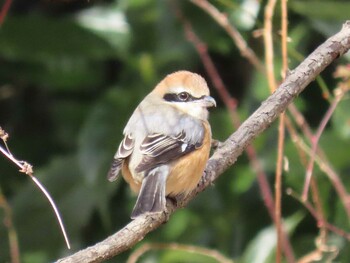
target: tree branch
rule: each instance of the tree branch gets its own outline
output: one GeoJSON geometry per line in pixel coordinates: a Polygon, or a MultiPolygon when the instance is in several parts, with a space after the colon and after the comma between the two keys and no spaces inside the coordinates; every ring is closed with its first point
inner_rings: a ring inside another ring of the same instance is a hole
{"type": "Polygon", "coordinates": [[[167,213],[162,213],[153,215],[141,216],[132,221],[119,231],[101,242],[95,245],[82,250],[68,257],[58,260],[60,263],[99,262],[111,258],[130,248],[144,238],[148,233],[167,221],[170,215],[178,208],[183,207],[199,193],[209,186],[229,167],[236,162],[237,158],[241,155],[245,148],[274,121],[288,106],[300,92],[335,59],[345,54],[350,48],[350,21],[347,21],[343,26],[342,30],[330,38],[320,46],[311,54],[294,70],[289,73],[285,80],[273,94],[263,102],[261,106],[225,141],[221,147],[216,150],[210,159],[207,164],[206,170],[200,182],[195,190],[180,203],[175,205],[168,201],[167,208],[167,213]]]}

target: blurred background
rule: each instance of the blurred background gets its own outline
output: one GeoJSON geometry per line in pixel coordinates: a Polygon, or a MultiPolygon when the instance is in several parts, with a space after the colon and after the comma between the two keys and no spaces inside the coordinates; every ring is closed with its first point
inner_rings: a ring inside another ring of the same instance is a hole
{"type": "MultiPolygon", "coordinates": [[[[0,116],[0,126],[10,134],[8,144],[13,154],[20,160],[25,160],[34,166],[34,174],[46,187],[57,204],[72,244],[72,250],[68,251],[51,207],[43,195],[28,177],[18,172],[18,168],[4,156],[0,156],[0,249],[0,262],[14,262],[9,245],[8,211],[17,236],[20,249],[17,258],[26,263],[51,262],[102,240],[127,224],[135,199],[124,181],[108,182],[106,176],[114,154],[122,137],[122,130],[137,104],[168,73],[183,69],[198,73],[205,77],[218,104],[217,108],[211,110],[210,120],[214,138],[223,141],[235,130],[230,114],[217,92],[195,47],[186,36],[184,26],[189,23],[193,31],[207,46],[207,50],[229,93],[238,102],[236,114],[242,121],[250,115],[270,93],[265,74],[260,72],[245,59],[227,33],[204,11],[190,1],[134,0],[64,1],[0,0],[0,116]],[[10,209],[3,209],[6,203],[10,209]]],[[[273,262],[276,241],[271,219],[262,197],[255,171],[246,155],[242,155],[236,164],[221,176],[214,185],[196,197],[187,207],[176,212],[167,223],[146,237],[137,247],[153,242],[187,244],[213,249],[239,262],[273,262]]],[[[350,2],[345,0],[292,0],[288,2],[289,37],[288,50],[289,68],[293,69],[325,39],[340,30],[343,23],[349,18],[350,2]]],[[[286,146],[284,155],[290,166],[283,174],[282,214],[286,222],[295,258],[300,258],[316,249],[315,243],[320,234],[316,220],[296,198],[286,195],[286,189],[292,189],[298,196],[303,190],[305,171],[296,146],[287,132],[285,142],[286,146]]],[[[344,95],[322,135],[320,145],[332,166],[339,175],[345,188],[349,189],[350,105],[344,95]]],[[[231,24],[236,27],[261,62],[264,63],[264,43],[260,30],[263,26],[266,1],[250,0],[211,0],[211,4],[226,15],[231,24]]],[[[332,93],[339,83],[333,74],[338,65],[349,63],[349,55],[335,62],[300,95],[295,104],[315,132],[332,101],[332,93]]],[[[349,231],[349,219],[339,197],[327,176],[315,165],[314,173],[319,189],[321,205],[327,221],[345,231],[349,231]]],[[[273,189],[277,150],[277,124],[273,124],[254,144],[261,167],[273,189]]],[[[218,262],[205,256],[176,250],[157,250],[146,253],[139,262],[218,262]]],[[[323,261],[336,255],[336,262],[350,262],[350,244],[343,236],[329,232],[325,243],[334,250],[323,253],[323,261]]],[[[275,71],[277,80],[281,82],[280,5],[279,0],[275,10],[273,36],[275,47],[275,71]]],[[[135,248],[121,254],[109,262],[125,262],[135,248]]],[[[296,129],[302,139],[306,135],[296,129]]]]}

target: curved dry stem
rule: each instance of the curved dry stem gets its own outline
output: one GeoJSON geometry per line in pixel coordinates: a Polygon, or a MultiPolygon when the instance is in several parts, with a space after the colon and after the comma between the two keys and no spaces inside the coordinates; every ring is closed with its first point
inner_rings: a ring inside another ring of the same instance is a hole
{"type": "Polygon", "coordinates": [[[39,182],[37,178],[30,174],[29,175],[30,177],[33,181],[39,188],[48,200],[55,213],[57,219],[66,243],[66,244],[69,250],[70,248],[70,244],[67,233],[66,233],[62,219],[55,203],[54,202],[54,201],[44,186],[39,182]]]}
{"type": "Polygon", "coordinates": [[[19,161],[10,151],[6,141],[8,137],[8,135],[0,126],[0,137],[3,141],[7,149],[3,148],[0,144],[0,152],[4,154],[7,158],[17,165],[20,169],[20,172],[27,174],[39,188],[48,200],[50,204],[54,211],[56,217],[59,223],[60,228],[65,240],[68,249],[70,249],[70,245],[67,233],[66,233],[64,225],[61,216],[55,203],[49,193],[36,177],[33,176],[33,171],[32,167],[33,166],[28,163],[23,161],[19,161]]]}

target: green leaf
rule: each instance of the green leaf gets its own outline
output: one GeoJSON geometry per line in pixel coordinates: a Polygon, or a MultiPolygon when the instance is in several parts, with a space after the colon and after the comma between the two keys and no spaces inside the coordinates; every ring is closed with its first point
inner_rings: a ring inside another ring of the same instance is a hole
{"type": "Polygon", "coordinates": [[[106,41],[114,49],[122,54],[126,52],[126,48],[129,44],[129,38],[130,30],[129,25],[124,14],[118,6],[119,5],[113,4],[115,5],[102,6],[98,6],[90,8],[91,9],[84,10],[77,14],[76,18],[78,22],[78,24],[85,28],[92,33],[95,34],[106,41]]]}
{"type": "Polygon", "coordinates": [[[344,21],[349,19],[350,2],[346,1],[322,1],[318,0],[308,1],[294,1],[289,2],[289,7],[295,12],[305,16],[312,19],[327,19],[340,21],[344,21]]]}
{"type": "Polygon", "coordinates": [[[37,14],[32,14],[27,16],[9,17],[0,29],[0,56],[9,60],[34,61],[39,61],[44,63],[48,60],[56,58],[64,59],[68,57],[77,59],[86,58],[101,59],[111,57],[116,57],[126,49],[129,32],[124,17],[120,12],[116,12],[115,21],[110,18],[110,14],[103,19],[98,20],[96,17],[101,16],[102,12],[98,12],[93,9],[90,13],[86,11],[79,14],[77,19],[70,17],[53,18],[37,14]],[[118,25],[118,22],[124,26],[116,26],[113,32],[111,33],[110,24],[118,25]],[[90,24],[85,21],[91,20],[90,24]]]}
{"type": "Polygon", "coordinates": [[[349,139],[350,137],[350,107],[349,100],[342,100],[338,105],[334,112],[333,116],[332,117],[332,122],[334,126],[336,132],[344,139],[349,139]]]}
{"type": "MultiPolygon", "coordinates": [[[[334,131],[330,130],[326,130],[322,135],[320,139],[320,143],[322,148],[326,153],[328,159],[332,165],[334,167],[339,171],[343,169],[348,169],[349,165],[348,150],[350,146],[350,142],[348,138],[340,138],[337,134],[337,133],[340,128],[339,128],[334,131]]],[[[346,125],[344,122],[344,126],[346,125]]]]}
{"type": "MultiPolygon", "coordinates": [[[[242,3],[236,8],[233,11],[231,15],[232,17],[232,23],[240,29],[245,31],[250,30],[256,25],[257,21],[258,14],[261,7],[261,2],[252,0],[245,0],[240,2],[242,3]]],[[[235,5],[233,1],[229,4],[235,5]]]]}
{"type": "Polygon", "coordinates": [[[243,193],[247,191],[252,185],[255,181],[256,177],[256,175],[251,167],[247,165],[243,166],[241,166],[237,165],[236,167],[235,165],[235,171],[236,177],[235,175],[234,180],[231,181],[231,186],[232,192],[239,193],[243,193]]]}
{"type": "MultiPolygon", "coordinates": [[[[250,262],[259,263],[265,263],[274,262],[270,261],[276,246],[276,230],[274,226],[269,226],[258,233],[256,237],[249,243],[247,248],[244,253],[240,262],[245,263],[252,263],[250,262]]],[[[302,213],[298,212],[286,219],[284,222],[285,229],[288,234],[291,234],[304,217],[302,213]]]]}
{"type": "Polygon", "coordinates": [[[29,252],[24,254],[23,257],[23,262],[26,263],[34,263],[43,262],[47,262],[50,260],[47,257],[46,253],[42,251],[43,252],[29,252]]]}
{"type": "Polygon", "coordinates": [[[251,85],[249,92],[252,93],[247,97],[251,100],[254,100],[260,102],[265,100],[270,94],[268,83],[267,83],[265,74],[262,73],[257,71],[258,72],[254,72],[251,85]]]}
{"type": "Polygon", "coordinates": [[[174,240],[178,239],[181,235],[183,235],[186,229],[188,229],[189,223],[190,225],[191,216],[188,210],[180,210],[175,213],[166,225],[164,230],[164,236],[169,240],[174,240]]]}
{"type": "Polygon", "coordinates": [[[210,122],[212,130],[213,138],[218,140],[222,140],[228,137],[234,130],[233,126],[232,121],[228,112],[225,108],[218,108],[210,111],[210,122]]]}

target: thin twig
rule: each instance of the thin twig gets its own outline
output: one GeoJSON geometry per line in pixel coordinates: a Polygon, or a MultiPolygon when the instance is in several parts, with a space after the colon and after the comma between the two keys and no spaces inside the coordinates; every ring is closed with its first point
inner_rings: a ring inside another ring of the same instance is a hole
{"type": "MultiPolygon", "coordinates": [[[[321,222],[316,223],[320,229],[320,236],[323,237],[321,241],[326,244],[327,230],[328,229],[324,226],[324,222],[326,222],[326,221],[320,196],[316,180],[313,176],[311,182],[311,190],[312,194],[313,202],[315,205],[315,213],[317,214],[317,218],[321,218],[321,222]]],[[[294,139],[299,137],[291,121],[287,118],[286,120],[286,124],[291,137],[292,137],[292,142],[296,140],[294,139]]],[[[302,164],[306,169],[307,166],[307,162],[306,158],[305,153],[298,144],[295,143],[296,148],[298,152],[300,160],[302,164]]]]}
{"type": "Polygon", "coordinates": [[[143,245],[133,252],[129,257],[127,261],[127,263],[136,263],[140,257],[150,250],[168,250],[185,251],[185,252],[198,254],[215,259],[217,262],[224,263],[234,263],[234,261],[226,257],[220,253],[216,250],[209,249],[191,245],[187,245],[175,243],[167,243],[169,244],[161,243],[148,243],[143,245]]]}
{"type": "MultiPolygon", "coordinates": [[[[284,120],[285,113],[281,113],[279,121],[278,134],[278,142],[277,159],[276,164],[275,187],[275,223],[277,231],[277,237],[276,258],[276,262],[279,263],[281,262],[282,246],[282,211],[281,213],[282,207],[282,178],[283,160],[285,129],[284,120]]],[[[291,258],[287,257],[288,262],[292,262],[291,258]]]]}
{"type": "Polygon", "coordinates": [[[5,2],[1,10],[0,11],[0,26],[2,25],[10,8],[12,1],[13,0],[5,0],[5,2]]]}
{"type": "MultiPolygon", "coordinates": [[[[347,213],[350,209],[350,197],[347,193],[343,183],[341,181],[339,176],[330,165],[324,158],[324,157],[317,154],[315,156],[315,161],[321,170],[327,175],[341,200],[347,213]]],[[[295,144],[295,145],[309,156],[312,156],[312,151],[303,140],[293,129],[287,129],[290,133],[292,140],[295,144]]],[[[324,218],[324,213],[318,209],[317,212],[319,218],[324,218]]],[[[317,225],[322,226],[322,224],[320,223],[317,225]]],[[[289,122],[285,122],[288,124],[289,126],[289,122]]]]}
{"type": "MultiPolygon", "coordinates": [[[[284,114],[281,114],[279,122],[278,135],[278,145],[276,165],[275,178],[275,220],[277,240],[276,251],[276,263],[280,263],[282,258],[282,214],[281,210],[282,192],[282,175],[284,143],[284,114]]],[[[265,58],[266,69],[266,73],[270,91],[271,93],[275,91],[277,86],[274,71],[274,60],[273,39],[273,35],[272,20],[276,4],[276,0],[269,0],[265,8],[264,27],[265,58]]],[[[290,256],[286,255],[287,261],[291,262],[295,261],[290,256]]]]}
{"type": "Polygon", "coordinates": [[[226,15],[222,13],[214,6],[205,0],[189,0],[194,4],[199,7],[211,16],[228,34],[232,39],[238,48],[242,56],[246,58],[252,65],[262,72],[264,71],[264,67],[252,49],[249,47],[244,39],[237,29],[232,25],[230,23],[226,15]]]}
{"type": "Polygon", "coordinates": [[[58,219],[60,227],[64,237],[68,249],[70,249],[70,243],[66,232],[64,226],[62,219],[56,205],[55,205],[54,201],[48,192],[45,188],[38,180],[38,179],[31,174],[29,174],[30,177],[34,182],[40,189],[44,194],[50,203],[56,215],[57,220],[58,219]]]}
{"type": "Polygon", "coordinates": [[[290,106],[289,104],[288,110],[296,123],[298,125],[302,132],[310,141],[311,143],[311,139],[313,136],[313,134],[309,124],[308,123],[303,115],[297,108],[295,105],[296,104],[291,104],[290,106]]]}
{"type": "Polygon", "coordinates": [[[286,75],[288,71],[288,17],[287,0],[281,0],[281,40],[282,60],[282,79],[285,79],[286,75]]]}
{"type": "MultiPolygon", "coordinates": [[[[340,178],[340,177],[327,161],[321,156],[317,154],[315,156],[315,161],[316,163],[319,167],[327,176],[330,180],[339,197],[342,202],[344,207],[347,214],[348,216],[350,209],[350,195],[348,194],[344,185],[340,178]]],[[[312,153],[312,149],[310,149],[302,139],[298,137],[292,139],[296,143],[311,157],[312,153]]]]}
{"type": "Polygon", "coordinates": [[[54,211],[63,235],[68,249],[70,249],[70,245],[68,237],[64,227],[64,225],[57,207],[52,198],[48,192],[45,188],[38,180],[33,174],[32,164],[31,166],[28,162],[20,161],[16,158],[14,156],[9,150],[5,150],[9,148],[6,141],[8,135],[4,132],[4,131],[0,126],[0,135],[6,134],[6,139],[2,136],[3,141],[6,147],[6,149],[4,149],[0,144],[0,152],[4,154],[7,158],[17,165],[20,169],[20,172],[22,172],[30,176],[30,177],[35,184],[36,184],[46,197],[50,203],[50,204],[54,211]]]}
{"type": "MultiPolygon", "coordinates": [[[[276,219],[277,237],[276,260],[279,263],[281,259],[283,240],[282,213],[282,178],[283,160],[284,152],[285,130],[285,122],[286,116],[283,112],[280,117],[278,131],[278,149],[277,156],[275,189],[276,193],[275,201],[276,219]]],[[[281,0],[281,29],[282,63],[282,79],[284,80],[287,74],[288,70],[288,50],[287,46],[288,42],[288,27],[287,0],[281,0]]],[[[288,262],[293,262],[295,261],[293,253],[285,250],[285,255],[288,262]]],[[[270,33],[272,39],[272,27],[270,33]]],[[[265,14],[268,15],[268,10],[265,14]]],[[[271,48],[273,52],[273,47],[271,47],[271,48]]]]}
{"type": "Polygon", "coordinates": [[[321,222],[318,226],[320,230],[320,232],[319,236],[320,236],[319,240],[321,244],[326,245],[327,243],[328,232],[326,227],[324,225],[327,221],[324,214],[323,208],[321,204],[321,199],[319,195],[319,191],[318,188],[317,183],[314,177],[312,177],[311,180],[311,191],[313,203],[315,204],[315,212],[319,215],[317,216],[321,219],[320,223],[321,222]]]}
{"type": "MultiPolygon", "coordinates": [[[[326,174],[335,188],[339,196],[343,203],[348,215],[349,215],[350,211],[350,205],[348,196],[344,187],[339,177],[330,165],[323,150],[319,145],[317,148],[317,153],[322,159],[322,166],[324,169],[321,168],[326,174]]],[[[309,125],[303,116],[295,106],[296,105],[292,104],[287,108],[291,114],[304,135],[308,140],[312,143],[313,134],[309,125]]],[[[292,137],[296,138],[296,132],[292,128],[292,122],[287,126],[289,132],[292,137]]],[[[307,166],[306,156],[302,156],[304,152],[298,152],[301,157],[302,163],[307,166]]],[[[324,213],[322,210],[322,205],[317,206],[315,202],[318,213],[322,213],[320,215],[324,217],[324,213]]],[[[313,191],[318,191],[316,186],[311,188],[313,190],[312,195],[314,196],[320,194],[313,191]]],[[[313,183],[313,176],[311,179],[311,184],[316,184],[316,182],[313,183]]],[[[293,141],[302,140],[301,138],[297,139],[293,139],[293,141]]],[[[333,98],[333,96],[328,96],[328,98],[333,98]]],[[[318,197],[319,202],[322,200],[318,197]]],[[[296,147],[299,149],[301,147],[296,147]]]]}
{"type": "Polygon", "coordinates": [[[321,217],[319,215],[315,209],[311,204],[309,201],[303,201],[302,197],[301,197],[297,194],[291,189],[289,189],[291,188],[287,189],[287,194],[293,197],[306,207],[305,208],[309,211],[309,212],[315,219],[317,221],[317,225],[321,225],[338,235],[345,238],[350,241],[350,233],[348,233],[345,231],[333,225],[326,221],[321,217]]]}
{"type": "Polygon", "coordinates": [[[264,34],[265,54],[266,74],[267,76],[269,87],[271,93],[275,91],[277,86],[275,77],[274,72],[274,53],[273,48],[272,25],[272,21],[274,10],[276,3],[277,0],[269,0],[265,8],[264,27],[264,34]]]}
{"type": "MultiPolygon", "coordinates": [[[[307,167],[305,178],[305,182],[302,196],[303,200],[307,200],[308,195],[308,191],[313,171],[314,162],[317,151],[319,141],[324,130],[331,117],[337,106],[343,97],[345,93],[340,89],[336,89],[337,93],[332,103],[323,118],[318,128],[316,133],[312,138],[312,154],[310,158],[309,163],[307,167]]],[[[349,219],[350,218],[350,214],[348,214],[349,219]]]]}

